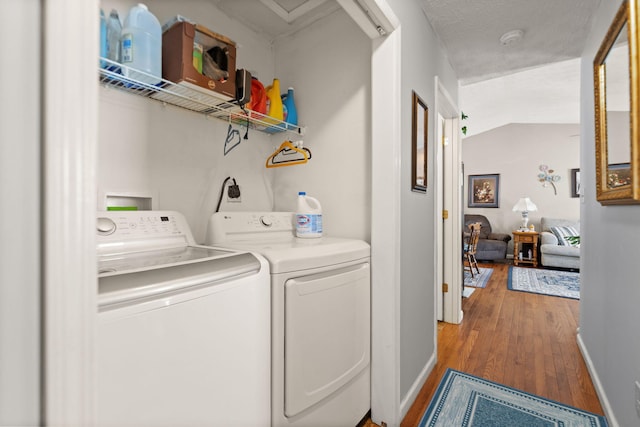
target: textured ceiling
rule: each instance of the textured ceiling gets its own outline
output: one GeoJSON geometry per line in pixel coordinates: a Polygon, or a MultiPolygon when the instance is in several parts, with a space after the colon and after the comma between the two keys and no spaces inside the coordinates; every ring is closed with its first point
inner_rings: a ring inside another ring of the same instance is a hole
{"type": "Polygon", "coordinates": [[[210,0],[218,8],[226,14],[251,28],[271,41],[280,37],[292,34],[339,9],[340,5],[334,0],[210,0]]]}
{"type": "Polygon", "coordinates": [[[601,0],[420,0],[423,10],[443,44],[462,84],[470,83],[504,75],[513,72],[569,59],[580,57],[591,25],[592,16],[601,0]],[[520,41],[507,45],[500,44],[500,37],[506,32],[519,29],[525,33],[520,41]]]}
{"type": "MultiPolygon", "coordinates": [[[[580,57],[591,25],[591,19],[601,0],[401,0],[418,2],[444,46],[453,67],[463,85],[486,80],[519,71],[580,57]],[[500,36],[511,30],[523,30],[523,39],[507,45],[500,44],[500,36]]],[[[227,15],[253,28],[270,41],[291,34],[341,8],[335,0],[209,0],[227,15]]]]}

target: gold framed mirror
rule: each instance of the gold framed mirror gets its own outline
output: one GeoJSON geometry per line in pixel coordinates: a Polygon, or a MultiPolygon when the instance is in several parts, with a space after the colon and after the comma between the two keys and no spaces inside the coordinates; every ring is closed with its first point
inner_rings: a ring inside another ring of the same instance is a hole
{"type": "Polygon", "coordinates": [[[594,59],[596,163],[596,198],[602,205],[640,203],[640,166],[638,134],[639,130],[638,92],[639,88],[638,75],[639,70],[638,45],[638,0],[624,0],[619,9],[594,59]]]}

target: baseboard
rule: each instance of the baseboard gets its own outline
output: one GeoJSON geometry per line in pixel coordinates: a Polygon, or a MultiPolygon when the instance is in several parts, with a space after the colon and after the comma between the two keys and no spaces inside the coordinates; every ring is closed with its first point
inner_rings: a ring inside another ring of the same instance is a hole
{"type": "Polygon", "coordinates": [[[595,389],[610,427],[620,427],[616,419],[601,382],[582,338],[578,327],[577,339],[577,343],[590,375],[595,389]]]}
{"type": "Polygon", "coordinates": [[[434,351],[420,374],[416,379],[405,397],[402,399],[400,407],[400,420],[403,420],[409,410],[414,402],[432,370],[434,369],[437,359],[437,350],[434,351]]]}

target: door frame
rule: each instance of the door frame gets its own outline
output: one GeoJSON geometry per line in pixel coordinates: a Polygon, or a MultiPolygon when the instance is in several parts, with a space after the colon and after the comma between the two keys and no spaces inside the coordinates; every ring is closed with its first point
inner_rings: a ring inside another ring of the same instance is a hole
{"type": "Polygon", "coordinates": [[[371,276],[371,391],[371,416],[373,421],[379,424],[383,422],[390,426],[399,426],[401,421],[400,372],[400,287],[394,284],[401,283],[400,261],[401,177],[401,143],[402,139],[401,120],[401,41],[402,27],[398,28],[387,36],[373,41],[371,87],[371,148],[372,153],[371,238],[371,261],[373,266],[371,276]]]}
{"type": "Polygon", "coordinates": [[[435,264],[436,266],[434,284],[436,307],[436,321],[444,321],[444,299],[445,293],[443,290],[445,268],[444,245],[444,235],[445,219],[443,218],[444,204],[443,200],[444,188],[444,152],[446,119],[436,110],[436,114],[435,161],[435,184],[436,192],[434,217],[436,221],[436,245],[435,249],[436,259],[435,264]]]}
{"type": "MultiPolygon", "coordinates": [[[[462,240],[462,186],[464,178],[461,174],[462,149],[461,144],[460,117],[457,105],[437,76],[435,76],[435,110],[439,118],[441,115],[445,120],[444,137],[450,139],[448,144],[436,143],[436,167],[439,171],[435,176],[443,178],[436,185],[436,197],[434,218],[442,218],[444,209],[448,211],[448,219],[443,221],[436,221],[436,237],[435,242],[436,264],[437,268],[434,277],[436,300],[443,297],[442,318],[446,323],[460,324],[464,315],[461,308],[462,288],[461,250],[462,240]],[[442,290],[442,283],[448,283],[448,293],[442,290]]],[[[438,126],[434,126],[435,141],[439,141],[440,131],[440,121],[438,126]]],[[[441,316],[438,312],[437,318],[441,316]]]]}
{"type": "Polygon", "coordinates": [[[96,185],[96,157],[98,129],[98,90],[99,0],[51,0],[43,2],[43,93],[42,105],[43,125],[43,207],[42,214],[43,240],[43,355],[44,375],[42,388],[43,398],[43,425],[67,425],[90,426],[95,424],[94,342],[96,319],[97,274],[95,249],[96,185]],[[75,46],[66,50],[60,46],[75,46]]]}

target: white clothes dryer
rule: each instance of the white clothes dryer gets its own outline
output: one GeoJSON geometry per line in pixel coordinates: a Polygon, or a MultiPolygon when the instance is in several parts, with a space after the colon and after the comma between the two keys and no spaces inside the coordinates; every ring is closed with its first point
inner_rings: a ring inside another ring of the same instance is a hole
{"type": "Polygon", "coordinates": [[[197,245],[183,216],[177,212],[139,211],[135,212],[98,212],[97,225],[98,283],[98,324],[96,334],[97,425],[101,427],[146,426],[174,426],[270,427],[270,298],[268,264],[262,256],[253,253],[197,245]]]}
{"type": "Polygon", "coordinates": [[[289,212],[221,212],[213,215],[209,220],[206,244],[260,253],[268,260],[270,266],[272,317],[271,324],[272,356],[272,427],[301,427],[356,426],[370,408],[370,247],[365,241],[328,237],[300,239],[294,236],[293,214],[289,212]]]}

